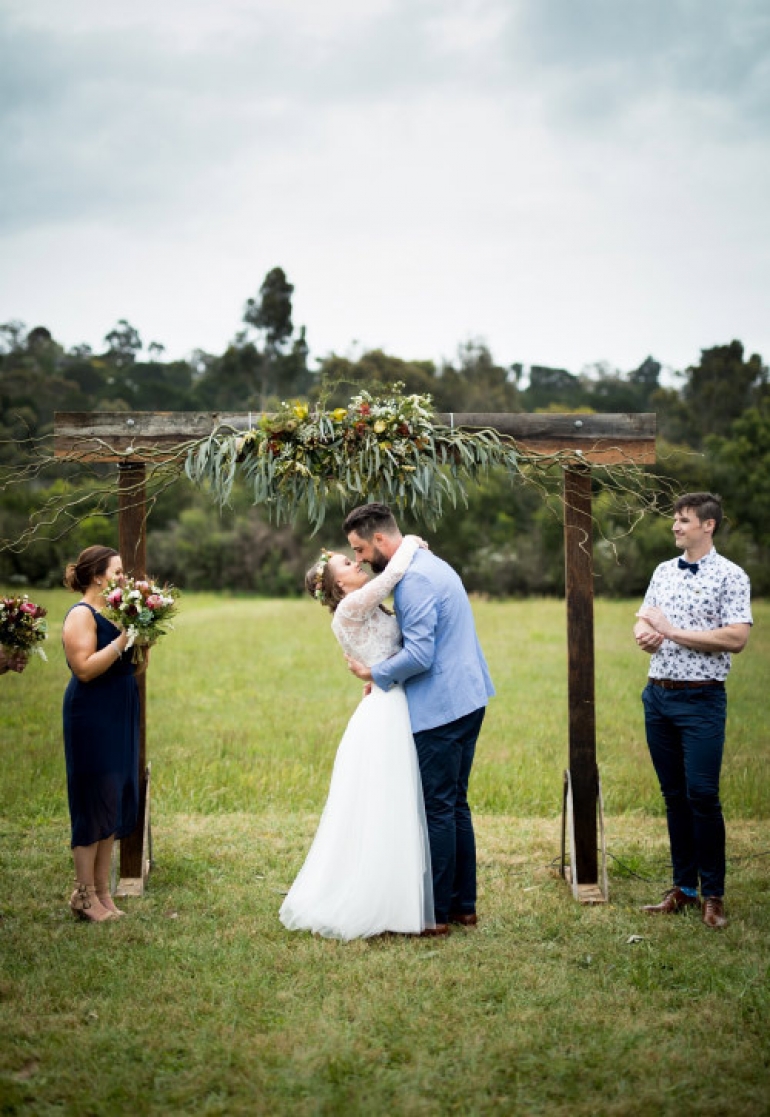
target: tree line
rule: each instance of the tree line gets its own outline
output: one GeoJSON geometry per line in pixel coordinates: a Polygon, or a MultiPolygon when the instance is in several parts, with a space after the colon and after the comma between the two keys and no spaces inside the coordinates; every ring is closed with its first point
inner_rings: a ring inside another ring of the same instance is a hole
{"type": "MultiPolygon", "coordinates": [[[[243,308],[242,327],[220,355],[194,350],[187,360],[165,360],[162,344],[143,342],[137,328],[122,319],[106,335],[98,353],[83,344],[65,349],[44,325],[30,328],[15,320],[0,326],[0,464],[12,468],[34,441],[52,433],[54,411],[269,411],[286,399],[324,400],[328,407],[344,404],[360,387],[375,391],[398,381],[410,392],[430,394],[438,412],[656,412],[658,420],[658,464],[654,469],[680,491],[706,489],[722,494],[729,523],[717,540],[719,549],[749,570],[756,594],[770,593],[770,390],[767,367],[758,353],[747,356],[739,340],[701,350],[699,362],[674,374],[674,385],[662,383],[663,365],[650,355],[635,369],[622,371],[600,362],[577,373],[547,366],[498,363],[482,339],[463,343],[452,361],[407,360],[376,349],[356,356],[329,354],[312,364],[305,329],[293,326],[292,287],[281,268],[273,268],[243,308]]],[[[279,595],[301,592],[302,574],[321,544],[340,546],[333,533],[343,514],[330,513],[322,540],[310,539],[306,523],[277,528],[238,491],[231,508],[222,513],[182,480],[155,502],[148,527],[148,560],[153,574],[183,587],[279,595]]],[[[457,567],[470,591],[495,595],[562,594],[564,582],[559,498],[495,473],[469,492],[469,506],[448,512],[431,538],[433,547],[457,567]]],[[[596,591],[619,596],[639,596],[655,564],[671,554],[670,524],[665,515],[645,515],[632,529],[605,488],[596,490],[596,591]]],[[[65,562],[90,542],[117,543],[117,524],[109,514],[95,514],[77,522],[63,539],[37,541],[21,552],[0,551],[0,582],[57,585],[65,562]]],[[[62,466],[53,478],[0,489],[0,539],[17,539],[32,515],[54,494],[103,485],[112,467],[97,467],[86,481],[73,466],[62,466]]]]}

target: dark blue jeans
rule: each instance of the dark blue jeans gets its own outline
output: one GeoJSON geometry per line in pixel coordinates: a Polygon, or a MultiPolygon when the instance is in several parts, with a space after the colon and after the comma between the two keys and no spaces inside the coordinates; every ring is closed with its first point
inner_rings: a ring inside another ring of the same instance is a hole
{"type": "Polygon", "coordinates": [[[700,880],[701,895],[720,897],[724,894],[725,862],[725,827],[719,796],[719,780],[724,746],[727,702],[724,688],[713,686],[691,689],[668,690],[648,684],[642,693],[648,746],[665,802],[670,842],[674,885],[696,889],[700,880]]]}
{"type": "Polygon", "coordinates": [[[486,709],[482,708],[452,722],[414,734],[423,787],[432,863],[435,917],[436,923],[447,923],[451,914],[476,912],[476,847],[471,813],[467,799],[467,789],[477,741],[486,709]]]}

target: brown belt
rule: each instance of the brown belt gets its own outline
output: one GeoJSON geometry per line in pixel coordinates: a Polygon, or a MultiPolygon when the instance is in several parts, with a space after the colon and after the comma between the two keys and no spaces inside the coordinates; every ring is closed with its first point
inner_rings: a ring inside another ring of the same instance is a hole
{"type": "Polygon", "coordinates": [[[653,678],[649,678],[648,681],[651,685],[670,690],[685,689],[694,689],[704,687],[724,687],[724,681],[711,679],[698,681],[685,681],[653,678]]]}

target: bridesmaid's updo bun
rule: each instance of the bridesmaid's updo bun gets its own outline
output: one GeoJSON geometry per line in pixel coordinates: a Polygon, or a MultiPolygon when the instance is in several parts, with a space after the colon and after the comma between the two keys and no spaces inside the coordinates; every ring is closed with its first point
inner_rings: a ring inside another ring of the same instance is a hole
{"type": "Polygon", "coordinates": [[[74,592],[84,593],[97,577],[104,574],[112,558],[118,555],[118,551],[112,548],[100,545],[93,545],[83,550],[75,562],[67,565],[64,578],[64,585],[74,592]]]}

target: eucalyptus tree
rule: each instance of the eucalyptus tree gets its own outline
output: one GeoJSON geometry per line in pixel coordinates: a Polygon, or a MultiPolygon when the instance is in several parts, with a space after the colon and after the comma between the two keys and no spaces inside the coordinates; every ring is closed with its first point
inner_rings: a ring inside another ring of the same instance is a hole
{"type": "Polygon", "coordinates": [[[295,288],[288,280],[282,268],[274,267],[265,276],[257,299],[248,298],[242,318],[248,328],[237,335],[234,345],[243,349],[243,363],[250,364],[257,391],[258,409],[264,411],[272,403],[293,394],[305,394],[311,381],[307,365],[308,349],[303,326],[295,338],[292,316],[292,296],[295,288]],[[253,342],[249,335],[249,327],[260,335],[261,347],[253,342]]]}

